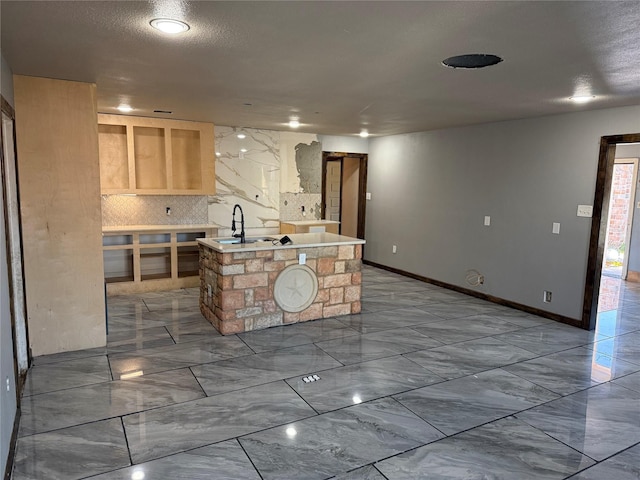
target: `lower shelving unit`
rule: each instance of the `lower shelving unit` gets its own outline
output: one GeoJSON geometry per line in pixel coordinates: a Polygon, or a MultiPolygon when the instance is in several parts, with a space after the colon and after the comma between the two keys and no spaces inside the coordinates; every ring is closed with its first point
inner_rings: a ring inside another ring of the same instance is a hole
{"type": "Polygon", "coordinates": [[[103,232],[103,251],[105,278],[108,296],[114,295],[195,287],[199,286],[199,251],[196,239],[215,236],[217,230],[213,227],[200,228],[178,227],[173,226],[170,230],[159,229],[151,231],[147,228],[143,231],[123,231],[123,229],[103,232]]]}

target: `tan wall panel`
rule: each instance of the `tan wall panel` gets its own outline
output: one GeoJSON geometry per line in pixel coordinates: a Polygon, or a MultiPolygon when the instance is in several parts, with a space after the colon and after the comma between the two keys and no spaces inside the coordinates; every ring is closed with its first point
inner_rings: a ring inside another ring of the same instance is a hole
{"type": "Polygon", "coordinates": [[[82,83],[14,75],[18,163],[23,231],[26,292],[28,313],[29,342],[34,356],[106,345],[103,272],[101,232],[100,189],[95,85],[82,83]]]}

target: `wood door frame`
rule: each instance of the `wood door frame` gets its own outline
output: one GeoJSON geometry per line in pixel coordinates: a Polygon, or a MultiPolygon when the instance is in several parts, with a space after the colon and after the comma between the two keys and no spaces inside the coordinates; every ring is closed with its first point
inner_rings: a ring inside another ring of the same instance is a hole
{"type": "MultiPolygon", "coordinates": [[[[359,166],[358,209],[357,234],[358,238],[364,239],[365,233],[366,203],[367,170],[368,162],[368,154],[339,152],[328,152],[322,151],[322,180],[321,217],[325,219],[326,193],[326,185],[327,163],[330,161],[341,161],[341,172],[340,207],[342,210],[342,172],[343,160],[345,157],[354,158],[359,158],[360,162],[359,166]]],[[[341,232],[341,224],[339,230],[341,232]]]]}
{"type": "Polygon", "coordinates": [[[604,253],[610,197],[616,146],[617,144],[640,143],[640,133],[629,134],[606,136],[601,137],[593,206],[593,210],[586,276],[583,301],[583,309],[580,327],[589,330],[595,329],[597,318],[597,310],[604,253]]]}

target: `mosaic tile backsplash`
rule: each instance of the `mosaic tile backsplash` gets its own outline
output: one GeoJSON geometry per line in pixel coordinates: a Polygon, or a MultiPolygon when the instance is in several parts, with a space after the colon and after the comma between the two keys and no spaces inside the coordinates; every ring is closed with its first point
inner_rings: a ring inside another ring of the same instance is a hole
{"type": "Polygon", "coordinates": [[[146,195],[131,196],[125,195],[102,195],[102,226],[144,225],[166,225],[175,224],[179,225],[198,224],[208,224],[208,209],[207,196],[180,196],[146,195]],[[166,210],[169,206],[171,214],[167,215],[166,210]]]}
{"type": "Polygon", "coordinates": [[[316,220],[321,219],[321,194],[291,193],[280,193],[280,219],[284,221],[293,221],[316,220]],[[304,205],[306,216],[301,212],[304,205]]]}

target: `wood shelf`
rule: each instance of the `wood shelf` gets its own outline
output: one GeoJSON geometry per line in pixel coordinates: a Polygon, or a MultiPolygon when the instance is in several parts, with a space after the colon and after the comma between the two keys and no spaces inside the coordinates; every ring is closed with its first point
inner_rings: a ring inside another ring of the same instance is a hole
{"type": "Polygon", "coordinates": [[[101,194],[202,195],[215,194],[214,125],[206,123],[120,115],[98,114],[98,127],[101,181],[101,194]]]}
{"type": "Polygon", "coordinates": [[[183,230],[169,229],[165,231],[159,230],[153,233],[138,231],[124,233],[103,233],[103,251],[105,266],[105,279],[108,295],[148,292],[199,286],[199,250],[196,238],[216,236],[217,228],[187,228],[183,230]]]}

